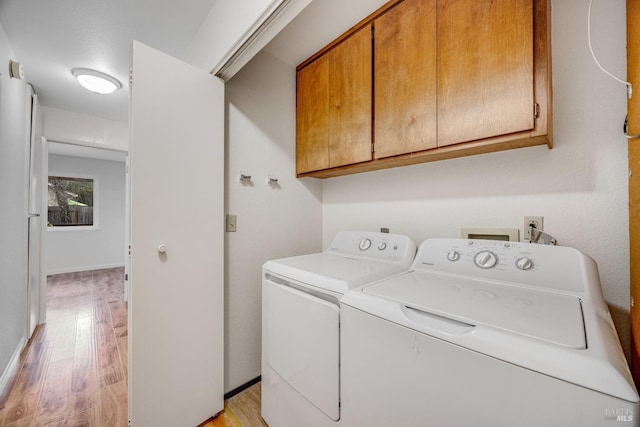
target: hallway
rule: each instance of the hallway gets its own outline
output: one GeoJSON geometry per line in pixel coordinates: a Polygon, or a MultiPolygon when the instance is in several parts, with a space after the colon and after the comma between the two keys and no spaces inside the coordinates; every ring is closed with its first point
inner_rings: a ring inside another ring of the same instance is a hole
{"type": "Polygon", "coordinates": [[[19,368],[4,395],[0,397],[0,425],[8,427],[51,425],[77,426],[82,425],[127,426],[127,305],[123,299],[124,268],[115,268],[49,276],[47,290],[47,323],[38,326],[31,341],[21,355],[19,368]]]}
{"type": "MultiPolygon", "coordinates": [[[[32,339],[21,355],[18,371],[10,381],[4,395],[0,395],[0,427],[69,426],[127,427],[127,305],[124,301],[124,268],[115,268],[48,276],[47,288],[47,323],[38,325],[32,339]]],[[[259,383],[225,401],[225,410],[217,418],[208,420],[201,425],[208,427],[266,427],[260,416],[260,385],[259,383]]]]}

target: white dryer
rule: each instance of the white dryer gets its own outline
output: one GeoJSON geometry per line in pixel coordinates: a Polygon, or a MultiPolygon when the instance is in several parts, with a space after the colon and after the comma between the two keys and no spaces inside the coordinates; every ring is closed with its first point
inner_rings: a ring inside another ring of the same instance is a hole
{"type": "Polygon", "coordinates": [[[262,416],[271,427],[336,426],[341,419],[340,394],[340,319],[339,300],[346,291],[382,278],[401,273],[412,264],[417,245],[404,235],[356,231],[344,231],[337,234],[332,243],[324,252],[269,261],[263,267],[262,344],[262,416]]]}
{"type": "Polygon", "coordinates": [[[507,242],[453,239],[433,239],[423,242],[411,268],[406,272],[347,293],[342,300],[342,364],[343,420],[347,425],[360,427],[415,426],[462,427],[560,426],[567,427],[640,425],[638,396],[602,293],[596,263],[590,258],[571,248],[507,242]]]}

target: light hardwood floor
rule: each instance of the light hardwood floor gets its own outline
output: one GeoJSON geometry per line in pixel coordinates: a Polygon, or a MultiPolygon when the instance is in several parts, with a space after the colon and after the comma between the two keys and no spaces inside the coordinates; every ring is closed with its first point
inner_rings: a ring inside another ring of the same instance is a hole
{"type": "MultiPolygon", "coordinates": [[[[0,390],[0,426],[8,427],[29,426],[83,426],[118,427],[127,425],[127,305],[123,300],[124,272],[121,268],[49,276],[47,285],[47,323],[38,326],[31,340],[21,355],[18,368],[5,391],[0,390]]],[[[209,427],[266,427],[260,416],[260,383],[227,400],[223,414],[201,425],[209,427]]]]}
{"type": "Polygon", "coordinates": [[[239,393],[229,399],[225,402],[225,409],[219,416],[203,424],[201,427],[266,427],[267,425],[263,420],[260,414],[261,398],[260,386],[262,384],[258,383],[239,393]]]}
{"type": "Polygon", "coordinates": [[[20,364],[12,383],[0,401],[0,426],[80,425],[127,426],[127,309],[123,297],[123,268],[111,269],[49,276],[47,286],[47,323],[39,326],[20,359],[20,364]]]}

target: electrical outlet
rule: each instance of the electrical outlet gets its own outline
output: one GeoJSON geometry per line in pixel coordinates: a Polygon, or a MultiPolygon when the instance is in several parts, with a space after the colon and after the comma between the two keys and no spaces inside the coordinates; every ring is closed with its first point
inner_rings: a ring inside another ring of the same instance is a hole
{"type": "Polygon", "coordinates": [[[237,230],[237,215],[227,214],[225,219],[226,227],[225,226],[226,232],[236,232],[237,230]]]}
{"type": "Polygon", "coordinates": [[[529,241],[531,240],[530,225],[534,225],[537,230],[543,231],[543,216],[524,216],[524,240],[529,241]]]}

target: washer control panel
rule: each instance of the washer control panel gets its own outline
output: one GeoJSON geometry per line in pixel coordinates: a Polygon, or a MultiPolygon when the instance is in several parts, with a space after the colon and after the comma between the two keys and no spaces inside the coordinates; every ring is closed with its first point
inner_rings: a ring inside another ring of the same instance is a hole
{"type": "Polygon", "coordinates": [[[581,281],[584,255],[573,248],[516,242],[458,239],[429,239],[421,244],[412,269],[423,270],[469,276],[481,279],[488,279],[511,282],[539,287],[559,289],[579,292],[585,288],[581,281]]]}
{"type": "Polygon", "coordinates": [[[385,261],[396,263],[406,268],[413,262],[416,251],[416,245],[414,241],[407,236],[403,235],[377,232],[347,231],[341,231],[336,236],[327,251],[334,254],[343,256],[385,261]]]}
{"type": "MultiPolygon", "coordinates": [[[[478,267],[482,269],[489,269],[501,266],[501,256],[504,260],[505,254],[508,259],[510,254],[505,253],[509,249],[518,249],[512,243],[494,242],[477,245],[473,248],[469,248],[478,242],[470,239],[467,243],[468,247],[465,249],[461,248],[457,245],[446,252],[446,259],[451,262],[456,262],[461,260],[463,254],[469,255],[470,252],[473,253],[473,263],[478,267]]],[[[524,270],[530,270],[534,269],[535,265],[530,252],[531,247],[521,247],[520,250],[524,251],[520,257],[515,258],[514,264],[517,269],[524,270]]],[[[502,267],[508,266],[503,262],[502,267]]]]}

